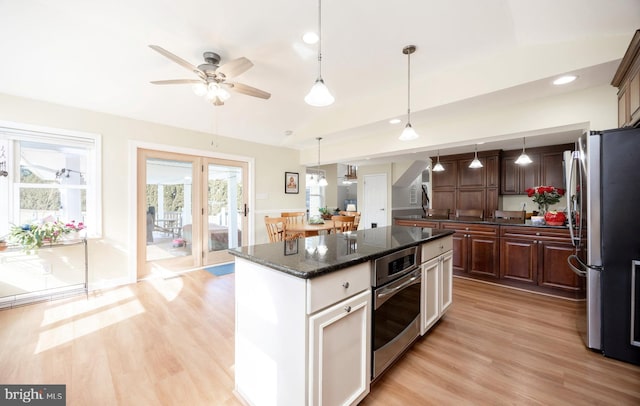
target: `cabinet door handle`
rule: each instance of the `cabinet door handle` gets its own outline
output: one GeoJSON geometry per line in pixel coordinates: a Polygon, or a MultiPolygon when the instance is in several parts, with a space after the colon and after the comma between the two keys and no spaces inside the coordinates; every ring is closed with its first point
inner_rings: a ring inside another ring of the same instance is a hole
{"type": "Polygon", "coordinates": [[[350,285],[348,281],[346,282],[345,282],[341,285],[346,289],[348,289],[350,285]]]}
{"type": "Polygon", "coordinates": [[[537,244],[537,241],[535,240],[534,239],[533,244],[537,244]]]}
{"type": "Polygon", "coordinates": [[[536,232],[536,236],[540,236],[540,233],[538,232],[536,232]]]}
{"type": "Polygon", "coordinates": [[[351,310],[351,306],[345,306],[344,308],[345,312],[349,313],[351,310]]]}

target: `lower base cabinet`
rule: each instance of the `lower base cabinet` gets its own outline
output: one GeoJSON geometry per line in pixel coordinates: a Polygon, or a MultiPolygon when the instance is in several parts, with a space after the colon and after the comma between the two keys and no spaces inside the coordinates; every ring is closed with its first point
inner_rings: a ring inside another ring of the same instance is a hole
{"type": "Polygon", "coordinates": [[[309,318],[310,340],[310,378],[311,396],[310,405],[347,405],[356,404],[369,393],[370,370],[369,354],[370,346],[369,339],[371,309],[369,304],[371,295],[370,291],[365,291],[309,318]]]}
{"type": "Polygon", "coordinates": [[[500,265],[500,277],[508,281],[535,286],[537,290],[542,288],[565,292],[569,294],[579,294],[584,291],[584,279],[577,276],[567,265],[567,258],[576,251],[571,242],[568,229],[503,226],[501,230],[500,265]]]}
{"type": "Polygon", "coordinates": [[[447,237],[434,242],[424,244],[422,248],[422,284],[421,307],[422,311],[421,320],[421,335],[423,335],[443,316],[452,303],[452,288],[453,264],[452,237],[447,237]]]}
{"type": "Polygon", "coordinates": [[[236,302],[235,359],[235,389],[245,403],[253,406],[268,405],[300,406],[323,405],[356,405],[369,393],[371,374],[371,264],[367,262],[311,279],[297,278],[250,261],[236,257],[235,274],[236,302]]]}

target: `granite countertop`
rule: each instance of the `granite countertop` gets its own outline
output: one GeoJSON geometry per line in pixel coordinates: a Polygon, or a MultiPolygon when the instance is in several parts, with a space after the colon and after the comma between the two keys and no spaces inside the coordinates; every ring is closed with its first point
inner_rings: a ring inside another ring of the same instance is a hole
{"type": "Polygon", "coordinates": [[[428,217],[417,215],[409,215],[405,216],[398,216],[393,218],[399,220],[432,221],[452,223],[471,223],[475,224],[498,225],[516,226],[531,227],[538,227],[560,229],[567,229],[568,225],[557,226],[545,225],[536,225],[532,224],[531,220],[527,220],[523,223],[511,223],[506,221],[486,220],[482,221],[468,220],[444,219],[436,219],[428,217]]]}
{"type": "Polygon", "coordinates": [[[393,225],[340,234],[312,237],[301,239],[234,248],[227,250],[230,254],[283,272],[299,278],[309,279],[377,258],[404,248],[414,246],[449,235],[453,234],[453,230],[435,230],[423,228],[393,225]]]}

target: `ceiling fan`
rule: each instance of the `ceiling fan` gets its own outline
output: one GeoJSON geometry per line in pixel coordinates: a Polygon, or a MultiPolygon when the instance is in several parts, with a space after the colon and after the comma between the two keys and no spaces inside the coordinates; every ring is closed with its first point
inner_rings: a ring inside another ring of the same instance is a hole
{"type": "Polygon", "coordinates": [[[181,66],[196,74],[199,79],[179,79],[155,81],[149,83],[160,85],[187,84],[192,84],[194,92],[200,96],[204,96],[216,106],[223,105],[230,95],[227,89],[238,93],[269,100],[271,94],[262,90],[240,83],[227,81],[227,79],[240,75],[252,67],[253,63],[245,57],[241,57],[230,61],[220,66],[221,57],[217,54],[213,52],[204,52],[203,56],[205,63],[196,66],[179,57],[157,45],[149,45],[149,47],[181,66]]]}

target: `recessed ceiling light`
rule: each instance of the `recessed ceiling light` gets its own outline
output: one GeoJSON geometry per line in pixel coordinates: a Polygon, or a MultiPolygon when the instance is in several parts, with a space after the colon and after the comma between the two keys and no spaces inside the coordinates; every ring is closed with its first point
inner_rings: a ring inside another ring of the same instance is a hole
{"type": "Polygon", "coordinates": [[[397,118],[393,118],[395,119],[392,119],[388,122],[391,124],[397,124],[401,122],[401,120],[397,118]]]}
{"type": "Polygon", "coordinates": [[[306,32],[302,37],[304,42],[308,44],[314,44],[318,42],[319,38],[316,32],[306,32]]]}
{"type": "Polygon", "coordinates": [[[555,85],[562,85],[570,83],[577,79],[577,76],[573,75],[564,75],[566,76],[562,76],[554,80],[553,83],[555,85]]]}

